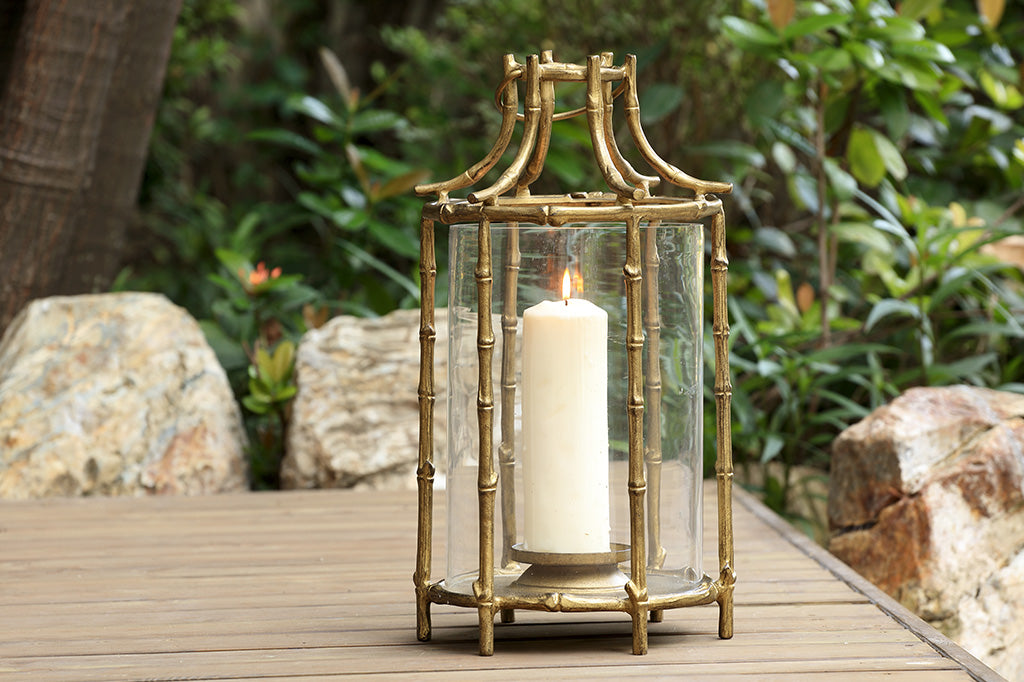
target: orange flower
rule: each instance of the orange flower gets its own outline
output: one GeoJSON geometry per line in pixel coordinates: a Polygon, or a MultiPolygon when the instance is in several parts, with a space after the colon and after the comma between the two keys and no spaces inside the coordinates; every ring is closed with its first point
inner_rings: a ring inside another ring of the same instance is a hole
{"type": "Polygon", "coordinates": [[[256,268],[246,273],[243,269],[239,269],[238,274],[239,278],[245,283],[247,282],[249,286],[247,288],[257,287],[270,279],[274,279],[279,278],[282,272],[280,267],[276,267],[268,271],[264,261],[258,263],[256,268]]]}

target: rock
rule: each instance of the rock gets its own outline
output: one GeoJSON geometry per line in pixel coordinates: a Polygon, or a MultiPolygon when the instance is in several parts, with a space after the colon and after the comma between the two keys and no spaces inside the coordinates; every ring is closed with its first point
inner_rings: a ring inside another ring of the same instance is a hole
{"type": "Polygon", "coordinates": [[[867,418],[843,432],[833,444],[831,487],[829,502],[830,526],[843,527],[862,525],[876,519],[880,510],[905,495],[918,493],[940,464],[955,457],[962,444],[1012,417],[1024,415],[1024,395],[963,386],[931,389],[912,389],[891,404],[878,409],[867,418]]]}
{"type": "Polygon", "coordinates": [[[40,299],[27,306],[11,324],[0,343],[0,497],[18,499],[64,495],[202,494],[246,489],[245,440],[240,414],[225,375],[196,322],[183,310],[157,294],[121,293],[40,299]]]}
{"type": "MultiPolygon", "coordinates": [[[[304,336],[298,348],[295,373],[298,392],[293,402],[281,477],[283,488],[339,487],[414,488],[418,453],[419,411],[417,392],[419,376],[419,310],[402,310],[374,319],[339,316],[304,336]]],[[[437,335],[434,369],[435,391],[435,462],[440,472],[439,457],[445,450],[444,400],[447,368],[447,317],[444,309],[436,310],[437,335]]]]}
{"type": "Polygon", "coordinates": [[[829,519],[833,534],[828,548],[856,570],[1009,679],[1024,679],[1024,506],[1024,396],[976,387],[915,388],[842,433],[834,444],[829,502],[829,519]]]}

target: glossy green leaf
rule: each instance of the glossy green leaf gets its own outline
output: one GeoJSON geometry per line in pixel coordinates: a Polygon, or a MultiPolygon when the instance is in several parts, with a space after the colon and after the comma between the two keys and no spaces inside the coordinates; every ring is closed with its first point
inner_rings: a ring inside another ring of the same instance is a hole
{"type": "Polygon", "coordinates": [[[921,91],[914,91],[913,95],[915,99],[925,112],[931,119],[940,123],[945,128],[949,128],[949,121],[938,98],[934,93],[921,91]]]}
{"type": "Polygon", "coordinates": [[[269,413],[271,408],[267,401],[258,398],[252,395],[242,397],[242,403],[247,409],[256,414],[264,415],[269,413]]]}
{"type": "Polygon", "coordinates": [[[756,168],[762,168],[766,162],[766,158],[757,148],[752,145],[737,141],[724,140],[719,142],[714,142],[693,146],[689,148],[692,153],[705,155],[716,158],[735,159],[756,168]]]}
{"type": "Polygon", "coordinates": [[[896,42],[890,46],[891,52],[896,55],[908,56],[923,60],[929,60],[944,63],[955,63],[955,56],[949,48],[941,43],[929,40],[918,40],[920,41],[896,42]]]}
{"type": "Polygon", "coordinates": [[[640,110],[643,123],[650,124],[658,122],[677,108],[683,99],[683,90],[677,85],[662,83],[655,83],[640,94],[640,110]]]}
{"type": "Polygon", "coordinates": [[[339,190],[342,198],[347,205],[355,209],[364,209],[367,205],[367,198],[365,194],[355,187],[348,185],[343,185],[339,190]]]}
{"type": "Polygon", "coordinates": [[[910,115],[904,89],[882,84],[878,92],[879,104],[886,127],[890,136],[894,139],[901,139],[910,127],[910,115]]]}
{"type": "Polygon", "coordinates": [[[918,20],[927,16],[937,9],[942,5],[944,0],[905,0],[899,4],[900,14],[910,20],[918,20]]]}
{"type": "Polygon", "coordinates": [[[353,256],[356,261],[369,266],[404,288],[414,299],[419,299],[419,289],[410,277],[399,272],[389,265],[352,242],[345,240],[339,240],[339,245],[353,256]]]}
{"type": "Polygon", "coordinates": [[[844,46],[854,58],[864,66],[870,70],[876,70],[881,68],[885,63],[885,59],[881,51],[874,46],[859,42],[849,41],[844,46]]]}
{"type": "Polygon", "coordinates": [[[783,231],[774,227],[762,227],[754,232],[754,241],[774,253],[787,258],[791,258],[795,257],[797,252],[796,247],[791,237],[783,231]]]}
{"type": "Polygon", "coordinates": [[[902,180],[906,178],[908,170],[902,154],[893,142],[877,131],[871,130],[875,145],[887,171],[897,180],[902,180]]]}
{"type": "Polygon", "coordinates": [[[789,176],[788,181],[791,196],[808,210],[813,212],[818,210],[817,182],[814,177],[805,172],[797,172],[789,176]]]}
{"type": "Polygon", "coordinates": [[[287,103],[288,109],[305,115],[327,125],[339,127],[343,125],[341,120],[328,105],[316,98],[308,95],[290,98],[287,103]]]}
{"type": "Polygon", "coordinates": [[[876,187],[886,175],[886,165],[875,143],[875,136],[870,129],[856,127],[851,131],[846,150],[846,158],[853,176],[860,182],[869,187],[876,187]]]}
{"type": "Polygon", "coordinates": [[[834,159],[826,158],[825,160],[824,167],[829,184],[836,196],[841,201],[846,201],[852,198],[857,188],[857,182],[855,178],[840,167],[834,159]]]}
{"type": "Polygon", "coordinates": [[[806,55],[807,62],[824,72],[833,72],[844,71],[852,67],[852,60],[850,52],[844,49],[838,48],[825,48],[806,55]]]}
{"type": "Polygon", "coordinates": [[[878,229],[873,225],[866,223],[853,223],[845,222],[829,226],[829,230],[841,242],[862,244],[871,249],[883,252],[891,250],[892,244],[882,231],[878,229]]]}
{"type": "Polygon", "coordinates": [[[906,300],[889,298],[881,300],[873,306],[865,323],[865,331],[869,331],[881,320],[894,315],[917,319],[921,319],[921,312],[918,306],[913,302],[906,300]]]}
{"type": "Polygon", "coordinates": [[[388,250],[415,259],[419,253],[419,242],[411,232],[399,228],[389,223],[377,220],[369,220],[367,224],[367,229],[377,242],[388,250]]]}
{"type": "Polygon", "coordinates": [[[254,131],[248,134],[247,138],[254,141],[267,142],[283,147],[299,150],[312,156],[318,156],[322,150],[320,146],[307,138],[292,131],[281,129],[267,129],[254,131]]]}
{"type": "Polygon", "coordinates": [[[898,42],[918,41],[924,39],[926,34],[924,27],[918,22],[903,16],[889,16],[882,18],[881,22],[872,26],[871,32],[887,41],[898,42]]]}
{"type": "Polygon", "coordinates": [[[781,451],[784,445],[784,439],[776,434],[768,434],[765,438],[764,446],[762,450],[760,461],[764,463],[771,461],[776,458],[781,451]]]}
{"type": "Polygon", "coordinates": [[[847,14],[830,13],[806,17],[790,23],[782,32],[782,37],[787,40],[822,32],[848,24],[850,19],[847,14]]]}
{"type": "Polygon", "coordinates": [[[781,39],[776,33],[761,26],[735,16],[727,16],[722,21],[724,33],[735,45],[741,49],[756,51],[761,50],[766,47],[773,47],[781,44],[781,39]]]}
{"type": "Polygon", "coordinates": [[[936,91],[942,87],[936,67],[928,64],[917,64],[904,61],[893,61],[886,64],[897,76],[902,84],[913,90],[936,91]]]}
{"type": "Polygon", "coordinates": [[[271,356],[271,360],[269,365],[266,369],[268,378],[276,383],[281,383],[286,381],[291,374],[294,362],[295,350],[295,344],[288,340],[283,340],[278,345],[271,356]]]}
{"type": "Polygon", "coordinates": [[[788,174],[793,172],[796,166],[796,158],[790,146],[778,141],[772,143],[771,152],[772,157],[776,164],[782,172],[788,174]]]}
{"type": "Polygon", "coordinates": [[[392,129],[400,125],[404,120],[401,116],[394,112],[383,110],[366,110],[357,113],[352,118],[350,125],[350,131],[353,135],[358,134],[364,134],[392,129]]]}
{"type": "Polygon", "coordinates": [[[1016,86],[1004,82],[994,77],[990,71],[983,69],[979,75],[979,81],[984,91],[995,104],[1002,109],[1013,110],[1020,109],[1024,104],[1024,97],[1016,86]]]}

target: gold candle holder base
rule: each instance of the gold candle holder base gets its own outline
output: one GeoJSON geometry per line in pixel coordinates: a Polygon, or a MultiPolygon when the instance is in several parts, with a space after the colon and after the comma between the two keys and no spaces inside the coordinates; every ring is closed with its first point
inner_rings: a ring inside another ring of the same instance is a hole
{"type": "Polygon", "coordinates": [[[570,593],[607,592],[611,590],[623,590],[629,578],[619,569],[618,564],[630,560],[630,545],[612,542],[608,552],[588,553],[570,553],[538,552],[525,549],[522,544],[513,545],[509,554],[513,560],[531,565],[512,583],[512,587],[530,591],[570,593]]]}

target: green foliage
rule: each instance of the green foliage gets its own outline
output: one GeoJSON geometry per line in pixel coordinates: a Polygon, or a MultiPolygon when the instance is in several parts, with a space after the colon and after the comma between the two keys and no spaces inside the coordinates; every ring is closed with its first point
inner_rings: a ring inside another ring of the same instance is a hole
{"type": "Polygon", "coordinates": [[[294,202],[288,206],[293,222],[311,226],[322,249],[319,265],[325,271],[314,275],[343,310],[357,314],[381,314],[399,307],[410,307],[418,301],[418,286],[411,276],[418,261],[419,238],[416,231],[422,201],[411,195],[412,187],[426,178],[427,172],[387,156],[372,145],[369,139],[385,134],[402,134],[410,124],[395,112],[371,106],[379,91],[363,96],[351,87],[342,64],[332,52],[321,50],[322,59],[337,91],[331,100],[297,93],[287,99],[284,109],[286,118],[300,117],[307,126],[306,135],[284,127],[254,131],[249,138],[293,149],[299,157],[291,166],[295,179],[294,202]]]}
{"type": "Polygon", "coordinates": [[[319,292],[302,284],[302,275],[283,275],[280,266],[269,269],[262,260],[255,267],[243,254],[220,248],[216,254],[221,264],[220,272],[208,275],[208,279],[220,293],[211,305],[213,317],[199,322],[227,373],[236,394],[247,411],[245,419],[249,441],[250,467],[254,488],[272,488],[277,486],[279,465],[282,456],[290,402],[296,391],[293,375],[295,346],[302,333],[313,323],[321,298],[319,292]]]}
{"type": "MultiPolygon", "coordinates": [[[[1023,302],[1020,272],[984,253],[984,245],[1021,231],[1020,201],[1024,164],[1007,153],[1024,141],[1019,59],[969,3],[933,1],[903,4],[898,10],[880,0],[790,3],[796,16],[731,16],[722,21],[725,36],[752,58],[777,64],[781,76],[752,89],[744,109],[755,147],[771,151],[764,163],[736,164],[739,197],[755,230],[740,235],[739,246],[748,251],[731,282],[734,341],[736,436],[740,458],[748,464],[784,463],[782,481],[765,478],[772,500],[785,510],[790,468],[801,463],[827,467],[829,446],[837,432],[910,386],[962,382],[1011,388],[1019,384],[1023,302]]],[[[1005,35],[1019,31],[1022,17],[1015,17],[1005,35]]]]}
{"type": "MultiPolygon", "coordinates": [[[[736,454],[741,467],[772,467],[762,486],[770,502],[784,510],[796,485],[788,472],[799,465],[827,466],[829,445],[837,432],[912,385],[960,382],[1015,389],[1024,385],[1024,294],[1020,274],[991,257],[988,243],[1021,232],[1024,178],[1024,98],[1021,74],[1024,9],[1008,3],[1001,17],[969,0],[804,0],[697,2],[681,13],[675,0],[576,3],[570,13],[556,0],[459,0],[417,26],[391,25],[365,35],[393,50],[393,61],[374,64],[354,83],[338,57],[327,49],[331,7],[307,0],[272,3],[242,17],[237,0],[186,0],[175,42],[142,195],[144,228],[122,285],[163,291],[200,319],[246,409],[258,485],[272,485],[291,392],[290,360],[300,333],[330,311],[375,314],[416,304],[419,200],[409,190],[430,171],[434,180],[455,176],[485,155],[500,123],[491,99],[503,53],[523,55],[550,48],[565,62],[603,51],[638,54],[642,118],[652,145],[671,161],[697,176],[730,180],[736,185],[729,211],[730,299],[736,454]]],[[[583,118],[557,124],[538,193],[600,188],[583,118]]],[[[559,111],[583,104],[583,87],[560,90],[559,111]]],[[[713,419],[708,415],[706,453],[713,455],[713,419]]],[[[437,242],[440,269],[445,263],[443,235],[437,242]]]]}
{"type": "Polygon", "coordinates": [[[276,430],[263,421],[257,432],[262,438],[260,447],[252,449],[250,460],[252,476],[258,487],[277,487],[283,441],[288,420],[288,407],[297,390],[293,377],[295,361],[295,343],[290,340],[282,340],[271,353],[262,347],[257,347],[253,363],[249,365],[248,395],[243,397],[242,403],[250,412],[261,417],[276,417],[276,430]]]}

